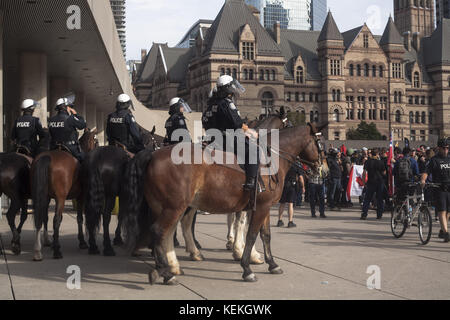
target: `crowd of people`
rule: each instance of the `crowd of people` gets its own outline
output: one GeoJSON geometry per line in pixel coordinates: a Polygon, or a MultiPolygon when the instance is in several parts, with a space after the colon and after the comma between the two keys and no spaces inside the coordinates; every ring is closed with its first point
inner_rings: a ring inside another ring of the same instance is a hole
{"type": "Polygon", "coordinates": [[[320,173],[314,173],[305,167],[300,172],[291,170],[280,201],[278,227],[284,226],[282,219],[285,204],[289,204],[289,222],[288,227],[296,227],[293,218],[293,211],[295,206],[301,207],[304,194],[304,203],[309,203],[312,217],[316,218],[316,207],[318,203],[320,218],[326,218],[325,210],[337,211],[355,206],[352,200],[348,198],[347,193],[351,170],[354,165],[363,166],[364,169],[362,179],[364,185],[363,194],[358,198],[361,206],[361,220],[367,220],[369,208],[375,209],[377,213],[377,219],[382,219],[385,210],[391,210],[396,201],[401,201],[406,197],[408,190],[408,183],[422,181],[422,185],[428,182],[440,183],[442,187],[430,201],[440,219],[441,229],[438,236],[446,242],[450,241],[447,224],[450,207],[450,160],[448,153],[449,141],[442,138],[434,149],[423,145],[416,149],[408,147],[403,148],[395,147],[392,159],[394,184],[390,187],[389,180],[389,150],[385,148],[378,148],[370,149],[364,147],[359,150],[347,149],[344,145],[339,149],[331,148],[326,152],[329,174],[326,178],[320,173]],[[395,198],[391,196],[395,188],[395,198]],[[297,176],[292,177],[295,171],[297,176]]]}

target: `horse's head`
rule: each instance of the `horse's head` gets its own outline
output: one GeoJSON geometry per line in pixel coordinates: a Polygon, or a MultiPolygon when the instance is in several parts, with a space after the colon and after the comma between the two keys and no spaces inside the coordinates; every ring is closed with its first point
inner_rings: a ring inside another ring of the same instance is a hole
{"type": "Polygon", "coordinates": [[[308,123],[310,134],[306,143],[307,147],[303,151],[301,155],[302,158],[312,163],[313,165],[312,170],[317,171],[321,168],[322,172],[325,176],[328,175],[329,171],[324,151],[324,147],[321,141],[322,134],[321,131],[327,127],[328,123],[322,125],[317,127],[314,124],[308,123]]]}
{"type": "Polygon", "coordinates": [[[98,141],[96,136],[98,132],[97,128],[95,128],[91,130],[87,128],[86,128],[83,135],[79,140],[81,149],[83,150],[83,152],[87,153],[95,149],[98,145],[98,141]]]}

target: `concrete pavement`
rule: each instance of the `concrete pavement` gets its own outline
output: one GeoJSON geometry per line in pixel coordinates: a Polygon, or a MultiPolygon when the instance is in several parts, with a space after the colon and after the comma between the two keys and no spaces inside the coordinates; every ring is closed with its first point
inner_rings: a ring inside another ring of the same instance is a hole
{"type": "MultiPolygon", "coordinates": [[[[53,260],[51,249],[44,248],[44,262],[32,262],[32,254],[34,234],[31,216],[22,233],[22,254],[14,257],[10,250],[11,235],[5,217],[0,223],[0,229],[5,247],[14,291],[17,299],[166,299],[223,299],[227,300],[246,299],[450,299],[450,244],[445,244],[436,236],[440,226],[435,222],[432,240],[427,246],[420,245],[417,228],[410,229],[402,239],[398,240],[391,235],[388,213],[381,221],[375,220],[375,213],[370,213],[368,221],[360,221],[358,209],[351,209],[340,212],[328,212],[329,219],[311,219],[307,208],[295,211],[295,221],[298,227],[292,229],[272,227],[272,243],[277,262],[286,273],[277,276],[268,274],[266,265],[252,266],[259,280],[257,283],[245,283],[241,280],[242,270],[239,263],[232,261],[231,252],[225,250],[226,228],[226,217],[221,215],[199,215],[197,221],[197,237],[204,248],[202,252],[207,260],[202,262],[191,262],[183,247],[176,250],[185,275],[177,277],[182,285],[170,287],[159,284],[150,287],[148,283],[149,266],[155,263],[147,254],[140,258],[132,258],[122,249],[116,247],[117,257],[90,256],[77,248],[75,214],[65,214],[61,232],[64,260],[53,260]],[[81,270],[81,290],[68,290],[66,284],[69,275],[66,271],[69,265],[78,265],[81,270]],[[368,266],[379,266],[381,273],[381,290],[368,290],[366,283],[370,275],[366,273],[368,266]]],[[[12,299],[12,292],[4,259],[0,258],[0,299],[12,299]]],[[[272,226],[277,223],[276,206],[272,211],[272,226]]],[[[258,238],[257,249],[262,250],[262,243],[258,238]]],[[[102,239],[100,234],[98,244],[101,249],[102,239]]],[[[184,245],[180,230],[179,241],[184,245]]],[[[115,219],[111,226],[115,227],[115,219]]]]}

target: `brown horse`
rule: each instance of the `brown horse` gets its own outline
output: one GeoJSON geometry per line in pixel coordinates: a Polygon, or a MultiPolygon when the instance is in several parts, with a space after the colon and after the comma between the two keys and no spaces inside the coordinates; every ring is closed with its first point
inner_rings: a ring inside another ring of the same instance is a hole
{"type": "MultiPolygon", "coordinates": [[[[67,152],[58,150],[53,150],[39,155],[33,162],[31,169],[31,190],[33,202],[36,233],[33,261],[41,261],[43,258],[41,250],[42,249],[40,236],[42,224],[48,222],[48,211],[49,203],[52,198],[56,200],[56,208],[53,223],[53,256],[56,260],[62,258],[59,240],[59,231],[62,220],[66,199],[77,199],[77,205],[78,236],[80,249],[87,249],[88,247],[84,239],[83,228],[83,218],[82,214],[84,205],[84,197],[81,186],[82,177],[81,174],[81,167],[77,159],[67,152]]],[[[96,145],[95,140],[96,131],[85,130],[84,136],[80,139],[82,150],[89,153],[96,145]]]]}
{"type": "MultiPolygon", "coordinates": [[[[197,165],[193,164],[175,165],[171,159],[172,147],[159,150],[153,153],[151,160],[140,170],[137,165],[132,171],[130,181],[139,181],[139,177],[144,180],[140,183],[130,183],[130,192],[132,199],[139,199],[142,184],[145,199],[150,209],[151,222],[149,230],[140,230],[137,221],[140,203],[132,201],[127,224],[129,247],[134,247],[134,241],[141,237],[141,233],[149,233],[154,246],[156,269],[150,272],[149,277],[151,285],[162,275],[165,284],[178,284],[174,275],[182,274],[174,251],[172,238],[176,225],[188,207],[205,211],[215,214],[225,214],[244,211],[248,207],[250,200],[250,193],[243,190],[242,186],[245,180],[245,176],[243,172],[222,165],[202,163],[197,165]]],[[[278,176],[279,183],[257,196],[256,209],[252,214],[246,239],[246,243],[241,263],[244,271],[243,276],[244,281],[253,282],[257,280],[250,267],[250,254],[259,231],[264,245],[265,260],[269,265],[269,271],[273,274],[281,274],[282,270],[275,262],[271,253],[270,240],[270,207],[280,200],[283,188],[285,175],[297,156],[314,168],[322,164],[327,171],[326,161],[323,156],[317,134],[327,125],[317,128],[313,125],[282,129],[279,135],[279,150],[271,150],[280,154],[278,176]]],[[[199,255],[198,251],[193,243],[193,239],[187,239],[186,247],[193,255],[199,255]]],[[[269,177],[265,176],[264,181],[265,185],[269,185],[269,177]]],[[[271,141],[271,133],[267,141],[271,141]]]]}

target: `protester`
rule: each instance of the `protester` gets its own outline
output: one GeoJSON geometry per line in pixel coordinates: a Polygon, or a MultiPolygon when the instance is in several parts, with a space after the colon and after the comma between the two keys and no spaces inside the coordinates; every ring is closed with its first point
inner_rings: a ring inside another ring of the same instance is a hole
{"type": "Polygon", "coordinates": [[[383,214],[384,208],[383,196],[384,188],[384,177],[386,174],[386,170],[385,166],[381,160],[379,160],[379,151],[375,149],[371,151],[371,158],[366,161],[364,165],[363,182],[365,182],[367,177],[367,183],[365,183],[366,189],[363,205],[361,220],[366,220],[367,218],[369,206],[374,194],[376,194],[377,202],[377,219],[381,219],[383,214]]]}
{"type": "Polygon", "coordinates": [[[289,217],[288,228],[293,228],[297,226],[293,221],[294,205],[296,198],[296,190],[298,183],[303,192],[305,191],[304,182],[302,175],[301,176],[302,172],[297,164],[294,164],[289,170],[286,176],[285,181],[284,187],[282,195],[280,202],[279,211],[279,216],[277,227],[281,227],[284,226],[284,222],[282,221],[282,217],[284,210],[286,204],[288,204],[288,213],[289,217]]]}
{"type": "Polygon", "coordinates": [[[308,173],[309,179],[309,183],[308,187],[309,191],[309,198],[311,213],[312,218],[316,218],[316,205],[318,201],[319,207],[320,218],[328,218],[325,214],[325,196],[324,179],[322,171],[322,168],[318,168],[318,172],[314,172],[310,169],[308,173]]]}
{"type": "Polygon", "coordinates": [[[342,176],[342,168],[341,163],[339,157],[339,151],[336,149],[331,149],[329,157],[327,159],[328,167],[330,171],[330,174],[328,188],[328,203],[331,210],[340,210],[336,206],[337,202],[338,202],[341,191],[342,186],[341,182],[342,176]],[[338,194],[338,196],[335,195],[338,194]]]}

